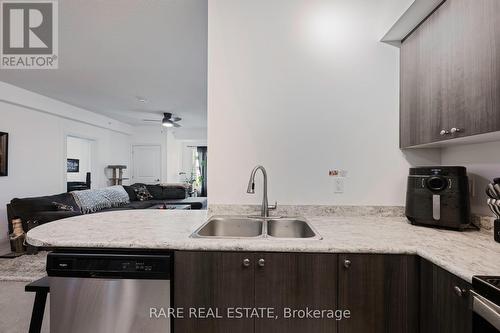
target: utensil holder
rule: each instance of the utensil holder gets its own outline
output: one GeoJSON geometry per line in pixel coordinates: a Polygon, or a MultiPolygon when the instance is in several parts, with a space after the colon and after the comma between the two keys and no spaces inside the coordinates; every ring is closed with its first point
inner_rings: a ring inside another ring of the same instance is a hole
{"type": "Polygon", "coordinates": [[[494,221],[494,239],[495,241],[500,243],[500,219],[498,219],[494,221]]]}

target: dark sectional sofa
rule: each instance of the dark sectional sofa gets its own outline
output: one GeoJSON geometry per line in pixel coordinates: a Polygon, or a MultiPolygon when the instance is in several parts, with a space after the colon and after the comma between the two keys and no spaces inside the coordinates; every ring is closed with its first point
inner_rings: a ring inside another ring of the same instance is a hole
{"type": "MultiPolygon", "coordinates": [[[[7,210],[9,225],[9,232],[12,232],[12,225],[10,221],[15,218],[21,218],[24,230],[29,230],[28,221],[37,221],[39,225],[49,222],[82,214],[71,193],[64,193],[55,195],[20,199],[16,198],[11,200],[10,204],[7,204],[7,210]],[[58,210],[53,202],[73,207],[75,211],[70,211],[58,210]]],[[[185,188],[177,185],[169,186],[135,184],[131,186],[123,186],[130,198],[130,203],[119,207],[100,210],[99,212],[138,209],[147,209],[158,204],[177,205],[190,205],[193,210],[206,209],[207,205],[207,198],[203,197],[187,197],[185,188]],[[144,201],[139,201],[134,191],[134,187],[144,185],[154,198],[153,199],[144,201]]]]}

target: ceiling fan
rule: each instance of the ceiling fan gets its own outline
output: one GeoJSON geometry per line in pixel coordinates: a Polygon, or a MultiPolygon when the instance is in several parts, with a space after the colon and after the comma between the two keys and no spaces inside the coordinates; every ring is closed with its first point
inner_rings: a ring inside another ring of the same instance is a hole
{"type": "Polygon", "coordinates": [[[148,122],[161,122],[162,126],[167,127],[180,127],[182,126],[176,122],[178,122],[182,120],[182,118],[175,116],[174,117],[172,113],[165,112],[167,113],[163,113],[164,116],[162,120],[143,119],[143,121],[148,122]]]}

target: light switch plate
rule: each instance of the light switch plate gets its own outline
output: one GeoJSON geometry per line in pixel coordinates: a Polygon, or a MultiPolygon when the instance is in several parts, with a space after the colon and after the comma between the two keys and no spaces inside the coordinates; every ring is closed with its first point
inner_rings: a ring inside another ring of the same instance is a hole
{"type": "Polygon", "coordinates": [[[338,194],[343,193],[344,193],[345,183],[345,178],[341,177],[336,177],[334,180],[334,192],[338,194]]]}

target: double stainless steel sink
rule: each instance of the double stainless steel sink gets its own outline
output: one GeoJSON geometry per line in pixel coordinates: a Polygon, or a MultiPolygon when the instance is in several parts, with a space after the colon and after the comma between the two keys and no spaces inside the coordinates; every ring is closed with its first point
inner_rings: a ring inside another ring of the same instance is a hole
{"type": "Polygon", "coordinates": [[[190,236],[194,238],[221,239],[303,239],[320,240],[322,238],[308,222],[304,218],[296,217],[273,217],[269,216],[269,210],[276,210],[277,206],[277,202],[273,205],[269,207],[267,193],[267,173],[264,167],[259,165],[252,170],[247,189],[247,193],[254,194],[256,173],[260,170],[263,175],[263,198],[260,216],[213,216],[190,236]]]}
{"type": "Polygon", "coordinates": [[[235,216],[213,216],[190,236],[196,238],[230,239],[247,238],[292,239],[311,239],[318,240],[322,238],[308,222],[304,218],[286,217],[257,217],[235,216]]]}

